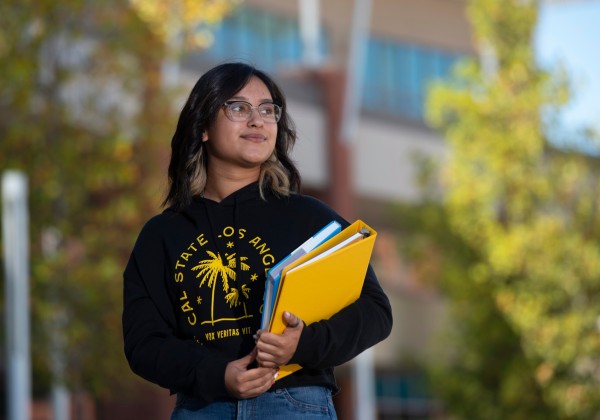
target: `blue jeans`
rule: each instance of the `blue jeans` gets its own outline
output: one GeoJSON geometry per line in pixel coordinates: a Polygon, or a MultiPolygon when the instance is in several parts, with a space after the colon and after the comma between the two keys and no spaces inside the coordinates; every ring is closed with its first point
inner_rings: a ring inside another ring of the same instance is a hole
{"type": "Polygon", "coordinates": [[[265,393],[252,399],[234,401],[221,401],[206,403],[196,398],[181,394],[177,394],[177,402],[170,420],[186,420],[207,419],[224,420],[228,419],[237,420],[260,420],[264,419],[281,420],[306,419],[337,419],[333,404],[331,392],[328,388],[317,386],[306,386],[302,387],[286,388],[265,393]]]}

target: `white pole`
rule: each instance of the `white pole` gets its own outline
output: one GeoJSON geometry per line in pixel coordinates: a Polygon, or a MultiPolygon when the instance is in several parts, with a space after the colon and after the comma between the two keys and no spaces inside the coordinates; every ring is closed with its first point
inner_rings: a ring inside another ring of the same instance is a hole
{"type": "Polygon", "coordinates": [[[355,420],[374,420],[376,415],[375,381],[374,374],[373,348],[368,348],[354,359],[352,373],[353,371],[353,381],[355,389],[355,420]]]}
{"type": "Polygon", "coordinates": [[[366,60],[367,44],[371,14],[371,0],[355,0],[353,15],[349,54],[347,68],[347,75],[344,106],[341,125],[341,138],[345,141],[351,143],[355,141],[356,128],[359,120],[366,60]]]}
{"type": "Polygon", "coordinates": [[[31,379],[30,342],[29,297],[29,235],[27,198],[28,192],[26,176],[19,171],[6,171],[2,178],[2,219],[5,274],[6,324],[7,366],[7,420],[30,420],[31,379]]]}
{"type": "MultiPolygon", "coordinates": [[[[55,306],[53,314],[48,318],[49,324],[47,328],[51,333],[51,340],[49,352],[50,356],[50,369],[52,376],[52,387],[51,398],[52,404],[53,420],[70,420],[70,393],[65,383],[65,374],[67,362],[65,356],[66,343],[65,334],[65,328],[68,322],[68,318],[65,310],[56,307],[59,300],[54,291],[47,299],[55,306]]],[[[61,232],[57,228],[49,227],[42,231],[42,254],[48,260],[52,260],[57,256],[62,238],[61,232]]]]}
{"type": "Polygon", "coordinates": [[[303,62],[306,67],[311,68],[317,68],[322,63],[322,58],[319,50],[320,30],[320,16],[319,11],[320,7],[319,0],[299,0],[299,7],[300,30],[303,47],[303,62]]]}
{"type": "MultiPolygon", "coordinates": [[[[344,106],[341,125],[341,139],[349,144],[355,144],[356,130],[360,116],[367,47],[372,7],[371,0],[355,0],[353,15],[352,28],[347,68],[347,76],[344,106]]],[[[374,420],[376,413],[373,349],[367,349],[355,358],[352,364],[353,382],[355,391],[354,410],[356,420],[374,420]]]]}

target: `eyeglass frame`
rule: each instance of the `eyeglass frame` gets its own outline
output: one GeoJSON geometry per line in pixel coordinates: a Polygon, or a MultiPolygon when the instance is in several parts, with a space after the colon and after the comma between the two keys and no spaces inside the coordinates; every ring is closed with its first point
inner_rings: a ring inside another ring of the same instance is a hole
{"type": "Polygon", "coordinates": [[[274,102],[264,102],[260,104],[256,107],[250,103],[246,101],[240,100],[230,100],[225,102],[221,105],[225,110],[225,114],[230,121],[235,122],[244,122],[249,121],[252,117],[252,111],[256,110],[261,119],[266,123],[270,123],[277,124],[281,118],[283,112],[283,108],[279,105],[274,102]],[[250,107],[251,111],[247,118],[242,120],[237,120],[232,117],[230,113],[232,112],[229,106],[235,103],[242,103],[246,104],[250,107]],[[263,116],[260,111],[260,107],[264,105],[271,105],[279,112],[275,112],[275,121],[266,120],[263,116]]]}

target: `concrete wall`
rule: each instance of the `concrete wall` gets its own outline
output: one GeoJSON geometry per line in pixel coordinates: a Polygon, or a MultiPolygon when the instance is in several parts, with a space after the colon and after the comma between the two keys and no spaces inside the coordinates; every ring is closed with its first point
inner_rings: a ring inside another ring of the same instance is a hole
{"type": "MultiPolygon", "coordinates": [[[[358,128],[353,144],[353,155],[352,172],[354,189],[358,196],[370,199],[395,200],[413,200],[420,194],[413,181],[417,171],[417,161],[414,154],[427,156],[438,161],[444,159],[446,148],[444,141],[437,134],[426,128],[413,125],[396,123],[369,116],[362,116],[358,128]]],[[[325,114],[320,106],[288,98],[289,112],[296,123],[299,138],[293,153],[306,185],[318,189],[326,187],[328,180],[328,174],[325,141],[325,114]]]]}

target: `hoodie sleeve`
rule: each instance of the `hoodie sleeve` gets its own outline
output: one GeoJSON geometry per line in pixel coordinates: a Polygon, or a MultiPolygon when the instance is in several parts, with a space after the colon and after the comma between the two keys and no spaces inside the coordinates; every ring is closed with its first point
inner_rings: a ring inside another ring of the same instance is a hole
{"type": "Polygon", "coordinates": [[[304,328],[295,354],[290,362],[298,364],[308,368],[321,369],[334,367],[349,361],[363,351],[386,338],[391,333],[392,321],[391,307],[388,299],[381,287],[371,266],[369,266],[359,299],[327,320],[320,321],[309,325],[304,328]]]}
{"type": "Polygon", "coordinates": [[[122,320],[125,354],[133,372],[148,380],[174,392],[181,392],[200,397],[208,401],[227,396],[224,380],[225,368],[228,362],[216,352],[199,345],[192,340],[182,340],[175,336],[176,317],[166,284],[167,270],[160,238],[147,223],[137,241],[124,272],[124,304],[122,320]]]}

